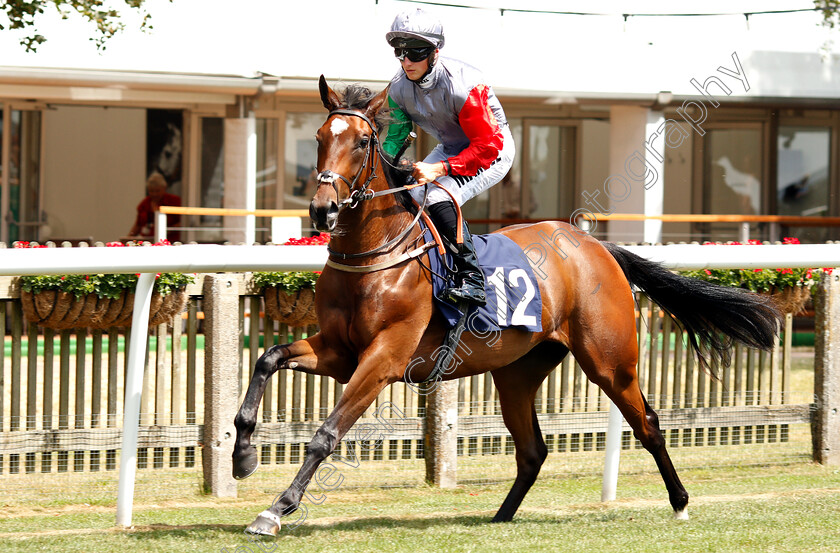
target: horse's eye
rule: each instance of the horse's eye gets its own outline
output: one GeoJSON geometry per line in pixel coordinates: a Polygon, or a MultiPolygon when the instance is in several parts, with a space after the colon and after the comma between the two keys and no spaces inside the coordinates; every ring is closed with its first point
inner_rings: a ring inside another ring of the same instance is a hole
{"type": "Polygon", "coordinates": [[[360,139],[358,146],[359,149],[363,149],[368,147],[369,143],[369,137],[365,136],[360,139]]]}

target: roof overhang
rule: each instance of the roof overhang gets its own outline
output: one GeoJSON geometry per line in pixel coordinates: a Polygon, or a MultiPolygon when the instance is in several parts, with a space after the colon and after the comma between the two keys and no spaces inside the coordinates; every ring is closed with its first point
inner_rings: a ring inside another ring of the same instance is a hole
{"type": "MultiPolygon", "coordinates": [[[[50,102],[60,101],[113,104],[126,103],[173,104],[235,104],[238,97],[276,96],[281,97],[318,97],[318,79],[313,77],[277,76],[260,73],[250,76],[107,70],[0,66],[0,98],[23,99],[50,102]]],[[[661,109],[677,107],[687,102],[704,100],[700,95],[676,95],[666,91],[648,93],[572,91],[566,92],[495,87],[496,94],[503,99],[554,105],[602,106],[619,105],[635,105],[661,109]]],[[[725,105],[747,107],[800,108],[823,109],[840,107],[840,98],[825,97],[759,96],[730,96],[718,98],[725,105]]],[[[351,83],[367,86],[373,90],[380,90],[387,86],[387,81],[336,79],[327,79],[333,87],[351,83]]]]}

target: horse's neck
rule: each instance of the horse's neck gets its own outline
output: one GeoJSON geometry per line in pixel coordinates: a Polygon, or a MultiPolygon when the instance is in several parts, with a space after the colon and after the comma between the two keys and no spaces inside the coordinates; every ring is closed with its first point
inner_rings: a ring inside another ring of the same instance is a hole
{"type": "MultiPolygon", "coordinates": [[[[345,207],[339,215],[337,226],[338,231],[331,240],[331,247],[336,251],[350,254],[370,251],[393,239],[412,223],[413,217],[399,201],[396,194],[389,194],[361,202],[354,208],[345,207]]],[[[371,259],[378,257],[386,257],[394,252],[405,251],[419,232],[419,228],[410,233],[396,245],[381,252],[371,255],[371,259]]],[[[388,187],[384,173],[379,167],[371,189],[383,189],[388,187]]]]}

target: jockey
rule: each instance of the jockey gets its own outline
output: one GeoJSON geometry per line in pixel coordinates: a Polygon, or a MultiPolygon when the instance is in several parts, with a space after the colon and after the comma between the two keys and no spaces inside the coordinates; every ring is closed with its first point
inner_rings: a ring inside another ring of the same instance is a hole
{"type": "MultiPolygon", "coordinates": [[[[414,164],[413,177],[420,184],[436,181],[451,194],[460,205],[502,180],[513,163],[515,148],[503,109],[493,91],[478,70],[462,62],[438,56],[444,44],[442,24],[420,8],[398,14],[386,36],[403,68],[390,82],[388,98],[391,118],[383,148],[390,156],[396,155],[414,123],[440,142],[423,161],[414,164]]],[[[451,196],[437,186],[429,186],[427,211],[452,252],[456,268],[455,287],[444,292],[450,299],[481,305],[486,303],[484,279],[466,221],[463,225],[463,244],[457,245],[457,213],[451,196]]],[[[421,186],[410,191],[414,199],[421,203],[425,192],[421,186]]]]}

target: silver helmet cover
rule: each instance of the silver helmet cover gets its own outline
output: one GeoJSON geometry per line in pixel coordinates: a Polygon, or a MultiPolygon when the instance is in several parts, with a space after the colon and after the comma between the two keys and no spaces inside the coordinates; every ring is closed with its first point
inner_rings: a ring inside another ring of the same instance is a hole
{"type": "Polygon", "coordinates": [[[417,9],[402,12],[395,17],[390,30],[386,35],[387,42],[393,47],[404,47],[411,48],[432,44],[437,50],[444,46],[445,41],[442,23],[433,16],[418,7],[417,9]]]}

